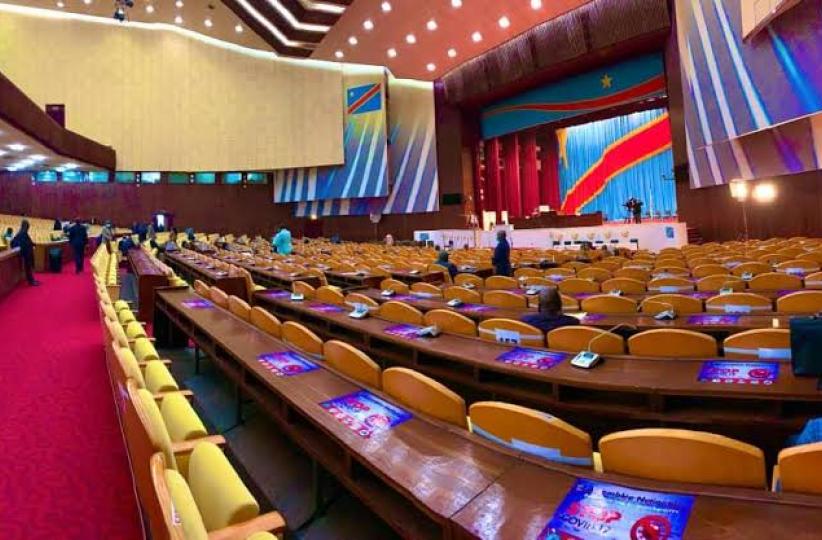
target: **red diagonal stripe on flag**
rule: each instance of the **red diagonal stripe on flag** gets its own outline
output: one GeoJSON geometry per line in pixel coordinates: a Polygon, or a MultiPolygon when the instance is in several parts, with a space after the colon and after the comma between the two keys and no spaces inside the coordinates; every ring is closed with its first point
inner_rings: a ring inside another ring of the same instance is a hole
{"type": "Polygon", "coordinates": [[[348,108],[348,114],[350,114],[360,107],[378,92],[380,88],[380,84],[376,83],[372,88],[367,91],[354,103],[348,108]]]}

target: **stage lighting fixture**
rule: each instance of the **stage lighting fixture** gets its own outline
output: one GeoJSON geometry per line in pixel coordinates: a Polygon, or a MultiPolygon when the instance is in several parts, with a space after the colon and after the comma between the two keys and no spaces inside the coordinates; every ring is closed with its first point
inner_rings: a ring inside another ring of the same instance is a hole
{"type": "Polygon", "coordinates": [[[130,8],[132,8],[134,5],[134,1],[132,0],[124,0],[125,7],[130,8]]]}
{"type": "Polygon", "coordinates": [[[118,21],[122,22],[125,21],[126,16],[125,13],[124,9],[121,7],[117,7],[114,13],[113,18],[118,21]]]}
{"type": "Polygon", "coordinates": [[[753,188],[752,197],[756,202],[765,204],[773,202],[775,199],[777,194],[775,186],[771,183],[760,183],[753,188]]]}

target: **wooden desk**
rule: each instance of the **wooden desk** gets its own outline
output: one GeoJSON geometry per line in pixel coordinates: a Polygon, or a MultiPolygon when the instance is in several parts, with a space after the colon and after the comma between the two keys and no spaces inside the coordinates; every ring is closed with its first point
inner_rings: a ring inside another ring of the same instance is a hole
{"type": "Polygon", "coordinates": [[[353,272],[346,272],[324,271],[327,280],[331,285],[335,285],[347,290],[354,289],[361,289],[378,288],[381,282],[386,278],[380,275],[367,273],[363,275],[353,272]]]}
{"type": "MultiPolygon", "coordinates": [[[[183,301],[199,297],[186,290],[163,290],[157,294],[155,325],[162,337],[173,333],[161,327],[175,326],[197,343],[246,396],[253,398],[281,429],[403,537],[412,538],[445,538],[451,526],[449,518],[494,482],[497,477],[517,462],[513,456],[499,452],[488,443],[468,434],[454,435],[459,429],[426,419],[418,415],[371,440],[362,438],[345,427],[319,406],[321,402],[359,390],[359,386],[322,365],[320,369],[292,377],[275,377],[256,360],[260,354],[288,350],[282,342],[266,335],[220,308],[206,309],[189,309],[182,306],[183,301]]],[[[158,335],[158,346],[166,344],[158,335]]]]}
{"type": "Polygon", "coordinates": [[[413,273],[406,271],[388,270],[394,279],[410,284],[422,282],[431,283],[439,283],[445,281],[442,272],[427,272],[413,273]]]}
{"type": "Polygon", "coordinates": [[[61,258],[63,263],[72,260],[72,253],[67,239],[42,243],[35,243],[34,248],[34,271],[39,272],[44,272],[48,271],[48,254],[51,249],[59,249],[61,252],[61,258]]]}
{"type": "Polygon", "coordinates": [[[16,287],[24,278],[22,259],[18,248],[0,251],[0,300],[4,297],[16,287]]]}
{"type": "Polygon", "coordinates": [[[227,294],[236,296],[244,300],[249,300],[247,282],[243,276],[228,276],[225,272],[219,271],[210,265],[201,264],[194,259],[184,257],[181,252],[165,252],[162,256],[164,261],[170,266],[174,268],[176,272],[191,282],[195,279],[198,279],[210,286],[216,286],[227,294]]]}
{"type": "Polygon", "coordinates": [[[596,369],[584,370],[572,367],[568,360],[548,370],[538,370],[501,363],[496,358],[512,347],[479,339],[443,334],[439,338],[405,339],[386,334],[384,329],[395,324],[375,317],[362,320],[351,319],[346,313],[328,313],[311,309],[310,304],[275,298],[258,293],[253,300],[283,319],[300,321],[326,339],[341,339],[352,344],[385,366],[396,365],[410,367],[442,381],[470,402],[485,399],[498,399],[542,409],[587,430],[597,437],[620,429],[667,426],[713,431],[744,440],[761,447],[773,459],[786,438],[800,429],[808,419],[822,415],[822,393],[816,389],[816,378],[795,378],[787,363],[782,364],[778,380],[770,386],[725,385],[697,382],[703,359],[667,359],[620,356],[607,357],[596,369]]]}
{"type": "Polygon", "coordinates": [[[146,252],[139,248],[128,251],[127,256],[130,266],[135,277],[137,287],[138,311],[137,316],[138,320],[147,322],[152,319],[154,311],[154,303],[155,289],[159,287],[164,287],[169,285],[168,277],[163,272],[146,252]]]}
{"type": "MultiPolygon", "coordinates": [[[[285,346],[221,309],[189,310],[181,302],[199,297],[186,290],[166,290],[158,292],[155,326],[165,337],[179,330],[196,341],[241,391],[256,401],[281,429],[404,538],[476,538],[501,539],[536,538],[577,477],[587,477],[640,489],[696,494],[696,499],[686,532],[688,538],[815,538],[822,525],[822,498],[796,495],[772,495],[766,491],[660,483],[612,475],[600,475],[584,469],[537,460],[490,443],[470,433],[417,415],[373,440],[362,439],[335,421],[317,403],[356,391],[359,387],[326,366],[296,377],[275,378],[256,361],[257,355],[284,350],[285,346]]],[[[159,346],[167,343],[158,337],[159,346]]]]}
{"type": "Polygon", "coordinates": [[[291,290],[295,281],[302,281],[316,288],[322,285],[319,278],[315,276],[303,275],[292,276],[290,273],[274,270],[273,267],[264,267],[255,265],[243,258],[231,258],[221,257],[220,260],[227,262],[246,269],[250,272],[255,283],[270,288],[275,288],[291,290]]]}

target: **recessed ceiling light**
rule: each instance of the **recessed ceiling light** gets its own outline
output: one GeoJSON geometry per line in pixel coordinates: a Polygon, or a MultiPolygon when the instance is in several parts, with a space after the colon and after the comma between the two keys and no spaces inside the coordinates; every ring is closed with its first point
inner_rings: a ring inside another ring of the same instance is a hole
{"type": "Polygon", "coordinates": [[[147,4],[149,5],[146,5],[145,11],[150,14],[154,12],[155,10],[154,6],[151,4],[147,4]]]}
{"type": "Polygon", "coordinates": [[[78,167],[78,165],[74,163],[70,162],[66,163],[62,166],[66,169],[74,169],[78,167]]]}
{"type": "Polygon", "coordinates": [[[370,19],[366,19],[363,23],[363,28],[368,31],[372,30],[374,28],[374,24],[372,20],[370,19]]]}
{"type": "Polygon", "coordinates": [[[59,1],[56,3],[57,7],[61,9],[65,7],[65,6],[64,2],[60,1],[59,1]]]}
{"type": "Polygon", "coordinates": [[[84,4],[89,5],[92,3],[92,0],[83,0],[84,2],[84,4]]]}
{"type": "Polygon", "coordinates": [[[481,41],[482,41],[482,36],[480,32],[479,31],[475,31],[472,35],[471,37],[473,41],[477,43],[481,41]]]}
{"type": "Polygon", "coordinates": [[[30,156],[29,155],[29,160],[36,162],[46,161],[46,156],[39,154],[34,154],[30,156]]]}
{"type": "Polygon", "coordinates": [[[454,8],[458,8],[462,7],[462,0],[451,0],[451,4],[454,8]]]}
{"type": "Polygon", "coordinates": [[[415,44],[417,40],[414,34],[408,34],[406,37],[406,42],[410,44],[415,44]]]}
{"type": "Polygon", "coordinates": [[[353,46],[357,45],[358,43],[358,39],[355,37],[357,36],[352,36],[348,38],[348,43],[353,46]]]}
{"type": "Polygon", "coordinates": [[[395,58],[397,55],[397,50],[394,48],[389,48],[387,51],[387,53],[388,57],[393,58],[395,58]]]}
{"type": "Polygon", "coordinates": [[[429,31],[433,31],[437,29],[439,27],[438,26],[437,22],[433,19],[432,19],[427,22],[426,26],[429,31]]]}
{"type": "Polygon", "coordinates": [[[457,56],[457,52],[454,48],[450,48],[447,52],[448,56],[451,58],[453,58],[457,56]]]}
{"type": "Polygon", "coordinates": [[[175,24],[181,25],[182,23],[183,25],[183,19],[181,16],[177,15],[174,20],[175,24]]]}
{"type": "Polygon", "coordinates": [[[437,66],[433,63],[428,63],[426,67],[426,69],[430,72],[431,72],[435,71],[436,67],[437,66]]]}
{"type": "Polygon", "coordinates": [[[385,1],[381,3],[381,8],[383,12],[390,12],[392,9],[392,7],[390,3],[386,1],[385,1]]]}
{"type": "Polygon", "coordinates": [[[243,32],[243,28],[242,25],[238,24],[234,26],[236,27],[234,28],[236,33],[241,33],[243,32]]]}
{"type": "Polygon", "coordinates": [[[26,146],[22,144],[18,143],[11,143],[13,144],[8,144],[7,147],[8,148],[13,151],[22,151],[26,149],[26,146]]]}
{"type": "Polygon", "coordinates": [[[175,4],[177,8],[182,8],[184,5],[183,1],[181,0],[177,0],[175,4]]]}
{"type": "Polygon", "coordinates": [[[532,9],[537,10],[541,8],[542,6],[542,0],[531,0],[530,3],[532,9]]]}
{"type": "Polygon", "coordinates": [[[206,19],[205,19],[204,23],[206,27],[211,28],[213,25],[212,19],[208,18],[206,19]]]}
{"type": "Polygon", "coordinates": [[[506,28],[510,27],[510,21],[508,17],[504,16],[499,19],[498,23],[501,28],[506,28]]]}
{"type": "Polygon", "coordinates": [[[0,150],[0,156],[2,156],[6,154],[7,152],[1,149],[0,150]]]}
{"type": "Polygon", "coordinates": [[[338,49],[335,53],[335,57],[339,59],[341,59],[345,56],[344,55],[343,51],[339,50],[338,49]]]}

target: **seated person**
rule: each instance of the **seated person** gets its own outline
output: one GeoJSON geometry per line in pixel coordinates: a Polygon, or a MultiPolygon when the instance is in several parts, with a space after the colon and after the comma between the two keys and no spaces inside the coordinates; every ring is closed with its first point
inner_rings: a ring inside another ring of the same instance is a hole
{"type": "Polygon", "coordinates": [[[10,243],[14,236],[13,228],[12,227],[8,227],[3,237],[7,244],[11,244],[10,243]]]}
{"type": "Polygon", "coordinates": [[[177,232],[172,232],[169,238],[164,247],[164,252],[171,252],[178,251],[179,248],[176,242],[177,240],[177,232]]]}
{"type": "Polygon", "coordinates": [[[521,321],[531,325],[545,332],[548,332],[557,328],[567,326],[579,325],[579,320],[574,317],[562,314],[562,303],[560,295],[557,288],[551,287],[540,292],[539,297],[538,312],[527,314],[521,317],[521,321]]]}
{"type": "Polygon", "coordinates": [[[118,244],[118,248],[121,253],[124,257],[126,256],[128,251],[137,247],[133,240],[132,235],[124,235],[118,244]]]}
{"type": "Polygon", "coordinates": [[[440,251],[437,259],[435,264],[445,267],[448,271],[452,280],[458,272],[457,266],[449,261],[449,256],[448,252],[444,251],[440,251]]]}

